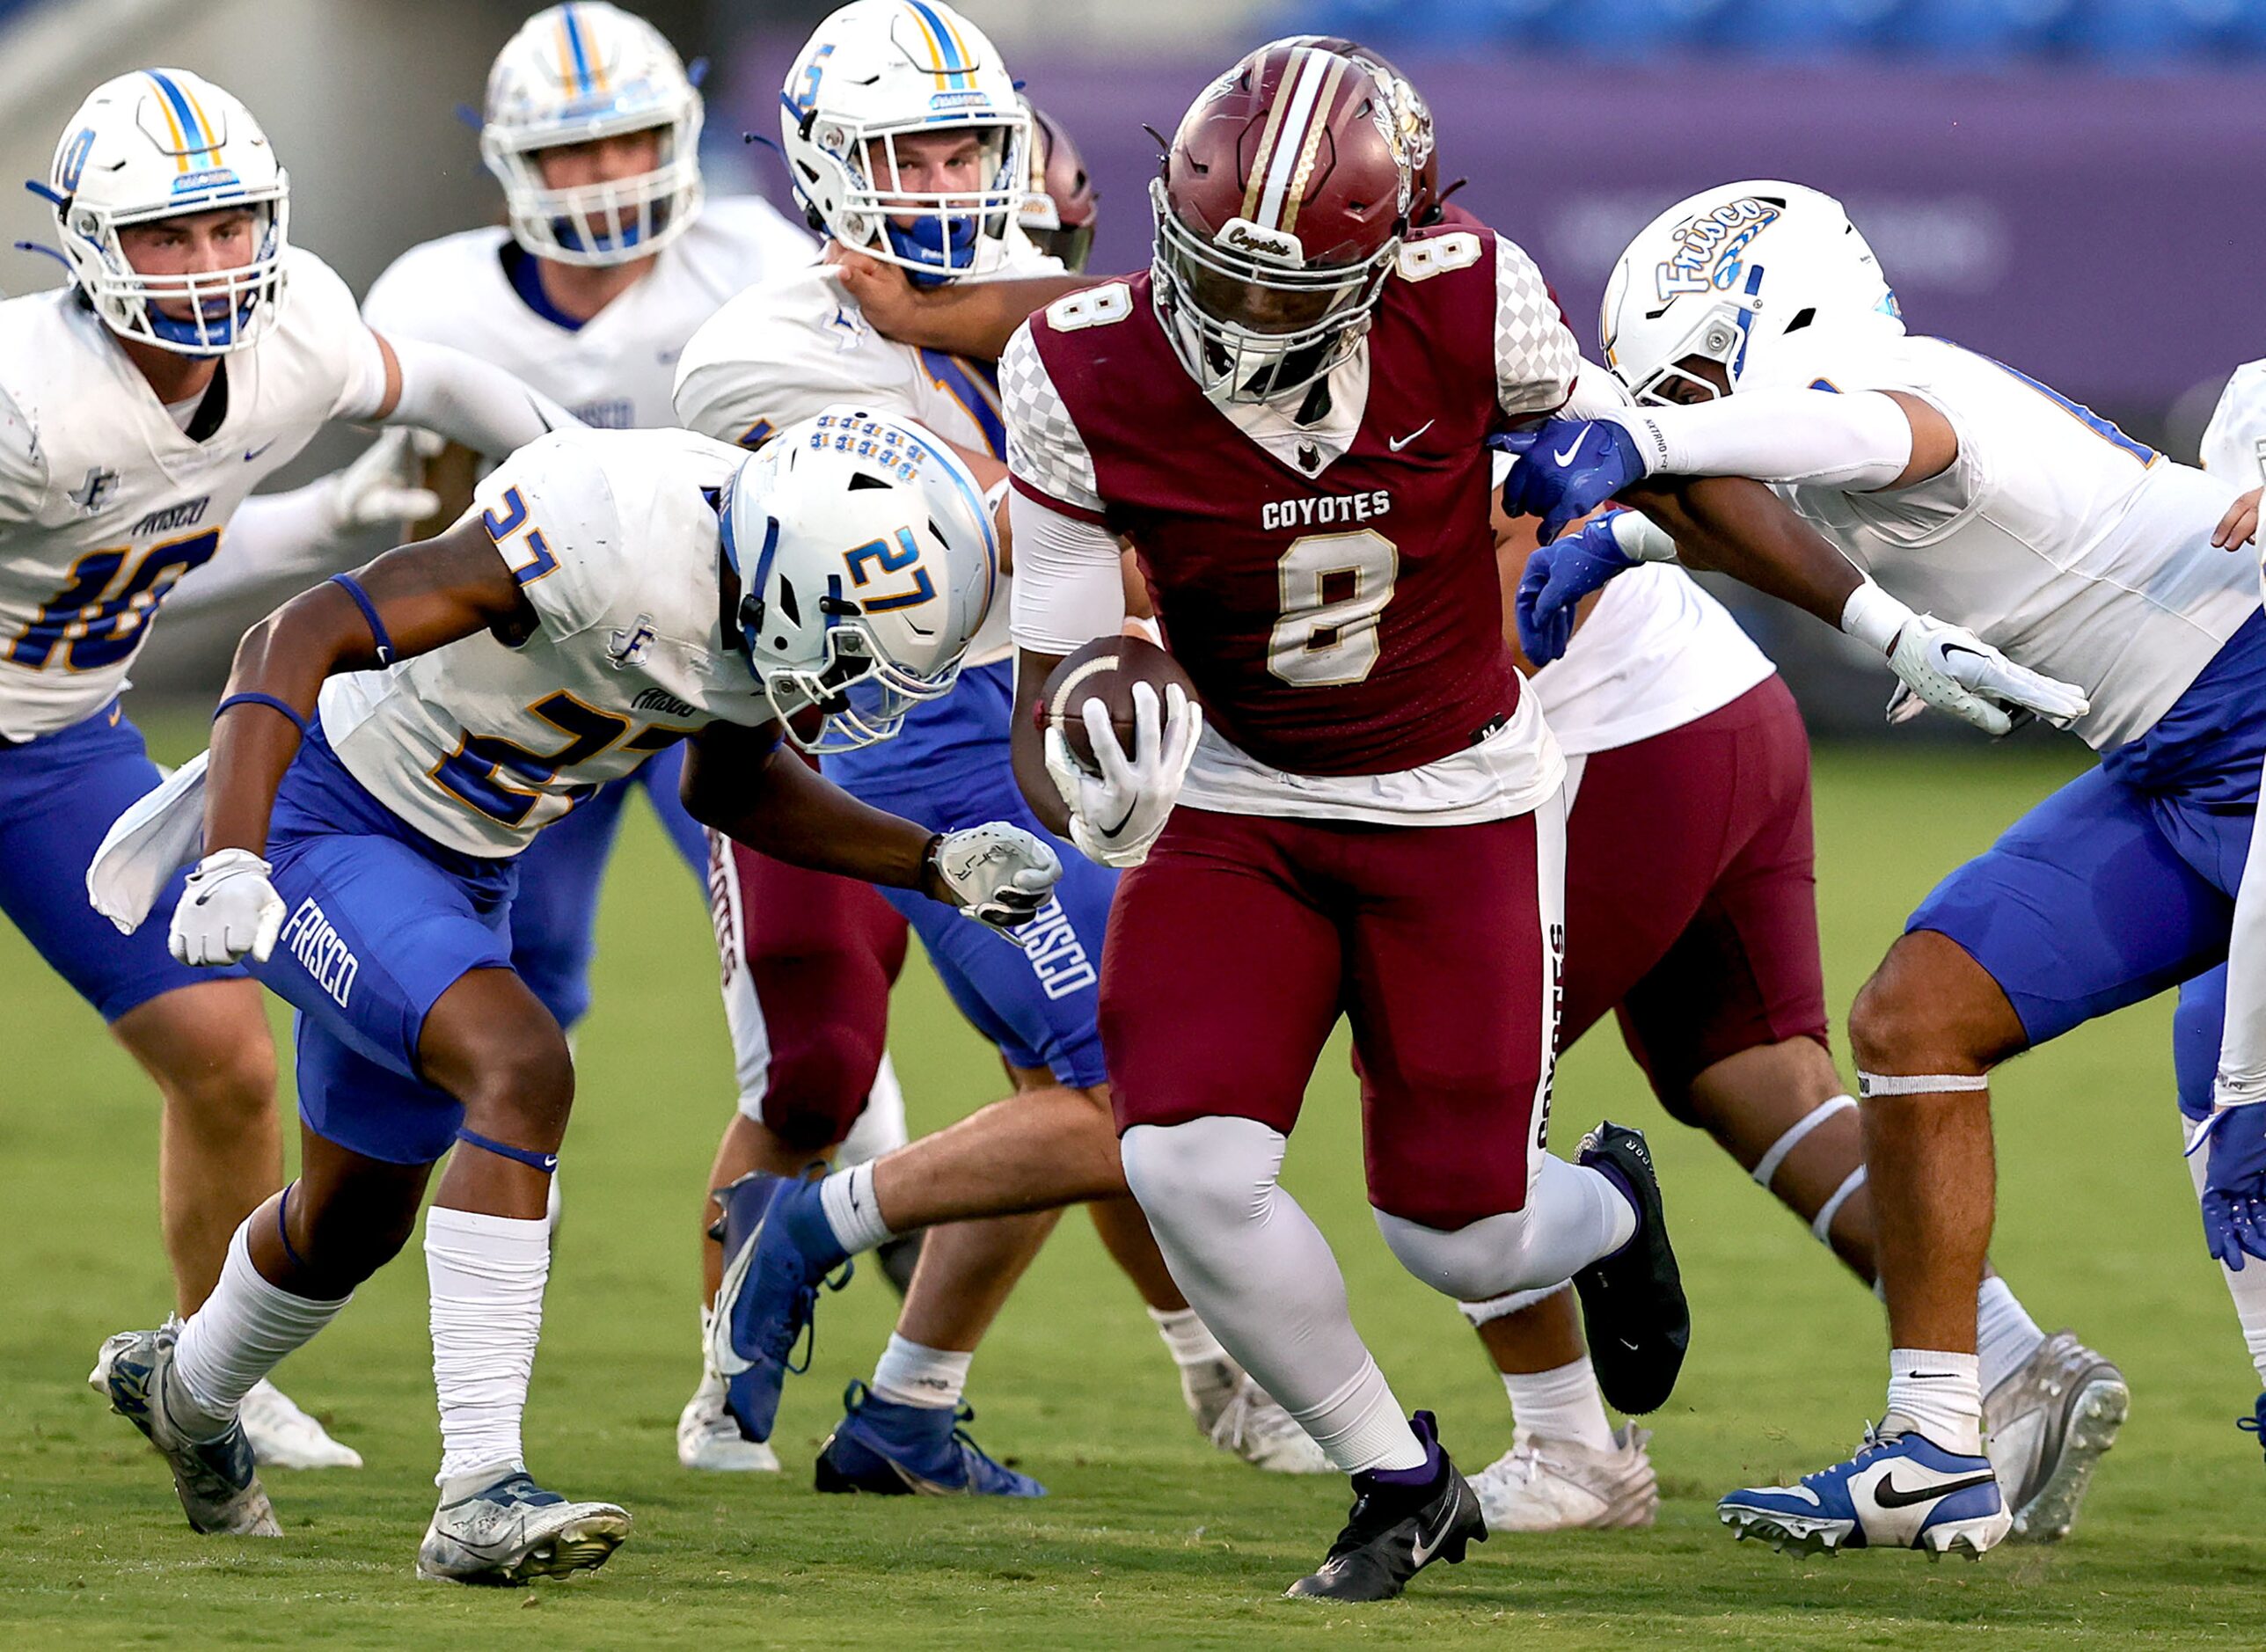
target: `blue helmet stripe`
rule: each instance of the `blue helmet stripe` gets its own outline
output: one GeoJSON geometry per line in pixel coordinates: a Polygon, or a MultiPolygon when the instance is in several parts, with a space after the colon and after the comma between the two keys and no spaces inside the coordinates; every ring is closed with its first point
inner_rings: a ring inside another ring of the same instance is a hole
{"type": "Polygon", "coordinates": [[[924,0],[908,0],[909,4],[919,16],[934,38],[939,49],[939,59],[947,72],[965,71],[968,66],[963,60],[952,32],[924,0]]]}
{"type": "Polygon", "coordinates": [[[159,88],[169,102],[184,134],[185,151],[209,151],[215,147],[187,99],[171,78],[160,71],[150,70],[148,76],[159,88]]]}
{"type": "Polygon", "coordinates": [[[570,4],[565,8],[564,19],[574,62],[579,91],[586,93],[591,90],[591,79],[588,59],[575,7],[570,4]]]}

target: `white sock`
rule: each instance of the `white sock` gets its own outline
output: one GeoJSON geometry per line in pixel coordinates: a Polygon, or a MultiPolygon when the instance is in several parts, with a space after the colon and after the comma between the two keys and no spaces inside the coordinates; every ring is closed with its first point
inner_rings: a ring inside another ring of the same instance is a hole
{"type": "Polygon", "coordinates": [[[875,1247],[897,1236],[882,1219],[874,1186],[874,1165],[869,1162],[830,1173],[822,1181],[820,1194],[822,1207],[838,1245],[853,1255],[875,1247]]]}
{"type": "Polygon", "coordinates": [[[1986,1394],[2029,1358],[2044,1340],[2044,1335],[2002,1278],[1994,1275],[1985,1278],[1977,1296],[1978,1353],[1981,1392],[1986,1394]]]}
{"type": "Polygon", "coordinates": [[[1170,1312],[1151,1307],[1146,1309],[1177,1366],[1184,1369],[1206,1365],[1228,1359],[1225,1350],[1192,1307],[1170,1312]]]}
{"type": "MultiPolygon", "coordinates": [[[[2266,1390],[2266,1266],[2252,1261],[2239,1273],[2221,1268],[2222,1276],[2235,1308],[2248,1352],[2262,1388],[2266,1390]]],[[[2208,1154],[2198,1152],[2185,1159],[2198,1197],[2204,1192],[2208,1154]]]]}
{"type": "Polygon", "coordinates": [[[287,1356],[317,1334],[352,1298],[320,1301],[293,1295],[260,1276],[249,1256],[247,1234],[252,1218],[248,1217],[232,1236],[218,1283],[206,1303],[184,1324],[177,1341],[172,1369],[184,1397],[201,1416],[178,1420],[193,1427],[199,1421],[210,1422],[215,1437],[234,1420],[244,1395],[287,1356]]]}
{"type": "Polygon", "coordinates": [[[550,1258],[548,1219],[523,1220],[434,1206],[428,1213],[424,1246],[428,1263],[434,1369],[444,1454],[435,1483],[450,1490],[466,1489],[524,1468],[521,1426],[540,1326],[550,1258]]]}
{"type": "Polygon", "coordinates": [[[1342,1276],[1326,1239],[1295,1199],[1278,1185],[1286,1138],[1258,1121],[1211,1115],[1174,1126],[1136,1125],[1121,1143],[1125,1174],[1176,1280],[1224,1349],[1303,1428],[1344,1472],[1419,1466],[1428,1459],[1397,1400],[1350,1321],[1342,1276]]]}
{"type": "Polygon", "coordinates": [[[974,1353],[939,1349],[916,1343],[893,1333],[877,1364],[869,1385],[873,1393],[884,1400],[927,1408],[954,1408],[961,1403],[974,1353]]]}
{"type": "Polygon", "coordinates": [[[1502,1373],[1518,1432],[1554,1439],[1571,1440],[1603,1452],[1614,1450],[1613,1432],[1603,1405],[1590,1359],[1586,1356],[1559,1367],[1538,1373],[1502,1373]]]}
{"type": "Polygon", "coordinates": [[[1981,1453],[1981,1390],[1978,1357],[1970,1354],[1898,1348],[1891,1350],[1887,1409],[1947,1451],[1972,1456],[1981,1453]]]}
{"type": "Polygon", "coordinates": [[[1319,1404],[1290,1413],[1339,1469],[1349,1475],[1374,1469],[1407,1469],[1423,1466],[1428,1455],[1374,1360],[1367,1357],[1349,1382],[1319,1404]]]}

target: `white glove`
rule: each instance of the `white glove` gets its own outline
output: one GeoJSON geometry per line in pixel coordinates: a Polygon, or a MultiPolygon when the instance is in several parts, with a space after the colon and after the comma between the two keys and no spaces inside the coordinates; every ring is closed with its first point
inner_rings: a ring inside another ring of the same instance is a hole
{"type": "Polygon", "coordinates": [[[189,966],[230,965],[248,955],[261,964],[268,960],[286,916],[286,907],[268,880],[269,864],[247,850],[231,847],[205,856],[189,875],[172,920],[169,947],[176,961],[189,966]]]}
{"type": "Polygon", "coordinates": [[[1015,941],[1012,930],[1032,920],[1062,875],[1061,861],[1049,844],[1020,827],[996,822],[940,835],[930,851],[928,861],[961,914],[990,926],[1015,941]]]}
{"type": "Polygon", "coordinates": [[[1901,627],[1887,658],[1901,683],[1888,707],[1889,721],[1899,724],[1919,715],[1926,705],[1935,706],[1997,737],[2034,714],[2064,728],[2089,710],[2089,699],[2081,689],[2019,665],[1969,631],[1921,613],[1901,627]]]}
{"type": "Polygon", "coordinates": [[[1093,861],[1120,868],[1140,866],[1166,822],[1197,748],[1203,724],[1202,712],[1177,684],[1168,684],[1162,709],[1153,687],[1144,682],[1134,683],[1135,752],[1128,757],[1103,706],[1094,699],[1085,701],[1081,713],[1100,775],[1097,777],[1078,765],[1060,729],[1051,727],[1045,736],[1047,771],[1070,810],[1072,843],[1093,861]]]}
{"type": "Polygon", "coordinates": [[[385,429],[351,463],[328,478],[325,509],[334,532],[416,522],[436,513],[441,506],[438,494],[422,486],[425,463],[446,446],[442,438],[429,432],[395,426],[385,429]]]}

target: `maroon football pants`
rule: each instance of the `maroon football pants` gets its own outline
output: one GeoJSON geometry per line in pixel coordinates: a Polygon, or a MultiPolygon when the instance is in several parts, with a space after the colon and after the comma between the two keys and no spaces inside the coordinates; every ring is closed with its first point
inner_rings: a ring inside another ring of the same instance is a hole
{"type": "Polygon", "coordinates": [[[1539,815],[1454,827],[1388,827],[1177,809],[1148,859],[1121,881],[1105,950],[1100,1013],[1119,1129],[1222,1115],[1251,1118],[1289,1134],[1324,1043],[1341,1013],[1350,1020],[1362,1071],[1366,1174],[1374,1207],[1443,1230],[1524,1206],[1546,1136],[1559,957],[1562,833],[1555,799],[1539,815]]]}
{"type": "Polygon", "coordinates": [[[1568,823],[1566,990],[1561,1042],[1567,1048],[1610,1011],[1618,1016],[1625,1041],[1670,1115],[1689,1123],[1688,1085],[1710,1065],[1745,1049],[1805,1036],[1826,1043],[1827,1027],[1817,932],[1809,748],[1797,707],[1784,682],[1775,675],[1729,704],[1678,728],[1584,759],[1568,823]]]}

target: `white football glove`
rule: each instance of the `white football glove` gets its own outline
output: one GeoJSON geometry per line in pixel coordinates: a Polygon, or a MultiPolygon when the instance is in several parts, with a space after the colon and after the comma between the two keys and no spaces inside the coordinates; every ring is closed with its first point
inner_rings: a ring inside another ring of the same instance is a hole
{"type": "Polygon", "coordinates": [[[172,917],[168,942],[172,956],[186,966],[231,965],[248,955],[262,964],[268,960],[286,916],[286,907],[268,880],[269,864],[248,851],[231,846],[204,857],[191,874],[172,917]]]}
{"type": "Polygon", "coordinates": [[[1013,929],[1030,921],[1049,896],[1063,871],[1054,848],[1031,832],[1008,823],[995,822],[941,835],[930,851],[929,860],[939,881],[964,916],[983,923],[1014,941],[1013,929]]]}
{"type": "Polygon", "coordinates": [[[439,453],[446,442],[435,434],[398,426],[384,429],[354,461],[329,477],[325,508],[334,532],[343,533],[363,528],[413,523],[436,514],[441,505],[438,494],[422,486],[425,461],[439,453]]]}
{"type": "Polygon", "coordinates": [[[1044,743],[1047,770],[1071,813],[1071,841],[1090,860],[1120,868],[1139,866],[1165,827],[1196,750],[1203,723],[1202,710],[1176,684],[1168,684],[1162,706],[1151,683],[1134,683],[1135,751],[1128,757],[1101,703],[1089,698],[1081,713],[1100,774],[1097,777],[1077,764],[1060,729],[1049,728],[1044,743]]]}
{"type": "Polygon", "coordinates": [[[2080,688],[2020,666],[1965,628],[1947,624],[1931,615],[1918,614],[1901,626],[1888,653],[1888,662],[1901,682],[1887,709],[1890,722],[1901,723],[1919,715],[1928,705],[1935,706],[1994,736],[2003,735],[2034,714],[2064,729],[2090,709],[2088,698],[2080,688]]]}

